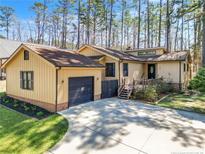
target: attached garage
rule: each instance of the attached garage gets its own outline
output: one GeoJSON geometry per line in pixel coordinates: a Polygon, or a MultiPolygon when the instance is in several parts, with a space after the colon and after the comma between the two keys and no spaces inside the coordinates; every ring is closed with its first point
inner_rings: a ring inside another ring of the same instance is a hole
{"type": "Polygon", "coordinates": [[[5,62],[3,66],[6,70],[7,74],[7,89],[6,94],[11,97],[39,106],[48,110],[52,112],[63,110],[69,107],[84,103],[101,98],[101,83],[102,71],[104,70],[104,66],[98,63],[87,57],[78,54],[74,52],[48,46],[32,44],[25,43],[19,46],[12,56],[5,62]],[[27,74],[25,78],[21,75],[22,73],[27,74]],[[28,76],[29,71],[32,74],[30,78],[28,76]],[[20,83],[25,83],[23,87],[20,83]]]}
{"type": "Polygon", "coordinates": [[[88,101],[93,101],[94,97],[94,77],[90,76],[92,77],[72,77],[68,79],[69,87],[68,93],[69,91],[69,97],[68,104],[69,102],[69,107],[75,106],[80,104],[90,102],[88,101]]]}

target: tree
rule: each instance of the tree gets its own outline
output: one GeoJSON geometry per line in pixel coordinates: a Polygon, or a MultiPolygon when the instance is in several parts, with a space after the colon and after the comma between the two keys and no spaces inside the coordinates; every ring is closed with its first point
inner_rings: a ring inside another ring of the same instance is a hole
{"type": "Polygon", "coordinates": [[[139,0],[138,9],[138,35],[137,39],[138,37],[137,41],[138,39],[137,46],[138,50],[140,47],[140,39],[141,25],[141,0],[139,0]]]}
{"type": "Polygon", "coordinates": [[[126,4],[125,0],[122,0],[121,3],[121,38],[120,47],[122,51],[123,45],[123,41],[124,27],[124,17],[126,4]]]}
{"type": "Polygon", "coordinates": [[[58,3],[59,3],[58,8],[59,12],[61,15],[62,21],[61,36],[61,48],[66,48],[67,46],[66,41],[67,43],[67,26],[68,22],[67,24],[68,16],[68,8],[70,5],[70,0],[59,0],[58,3]]]}
{"type": "Polygon", "coordinates": [[[39,2],[35,2],[33,6],[32,5],[32,10],[34,11],[36,16],[35,19],[36,26],[37,30],[37,43],[39,43],[43,42],[43,37],[41,36],[45,36],[42,34],[44,33],[45,19],[44,20],[45,16],[45,9],[47,9],[47,5],[46,7],[43,3],[39,2]]]}
{"type": "Polygon", "coordinates": [[[162,46],[161,45],[161,34],[162,20],[162,0],[160,0],[160,10],[159,21],[159,25],[158,38],[158,47],[162,46]]]}
{"type": "Polygon", "coordinates": [[[80,45],[80,22],[81,8],[81,0],[78,0],[78,30],[77,43],[77,49],[79,49],[80,45]]]}
{"type": "Polygon", "coordinates": [[[4,6],[0,6],[0,28],[1,26],[4,30],[5,27],[6,34],[6,38],[9,39],[9,29],[12,23],[12,18],[14,14],[14,9],[10,7],[4,6]]]}
{"type": "Polygon", "coordinates": [[[150,45],[150,7],[149,0],[147,0],[147,46],[149,49],[150,45]]]}
{"type": "Polygon", "coordinates": [[[110,13],[109,26],[108,39],[108,46],[110,49],[111,45],[111,37],[112,29],[113,15],[113,10],[114,0],[110,0],[110,13]]]}
{"type": "Polygon", "coordinates": [[[203,6],[202,4],[203,9],[202,18],[203,27],[202,30],[203,28],[202,36],[203,34],[202,47],[202,65],[205,66],[205,3],[203,0],[203,6]]]}

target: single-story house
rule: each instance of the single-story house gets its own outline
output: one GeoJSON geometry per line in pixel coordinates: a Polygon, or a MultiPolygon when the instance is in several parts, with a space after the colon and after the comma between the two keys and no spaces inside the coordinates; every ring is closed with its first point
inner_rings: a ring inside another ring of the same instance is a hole
{"type": "Polygon", "coordinates": [[[88,57],[97,61],[102,64],[106,67],[106,71],[102,75],[102,80],[111,80],[115,79],[122,83],[124,79],[126,83],[131,84],[136,80],[148,79],[152,79],[163,78],[164,80],[173,84],[175,88],[184,88],[188,83],[188,82],[192,77],[192,71],[191,67],[192,67],[190,59],[190,54],[188,51],[174,52],[166,52],[165,48],[161,47],[144,49],[128,50],[122,51],[95,46],[87,45],[83,45],[77,52],[88,57]],[[111,69],[113,73],[107,74],[111,69]]]}
{"type": "Polygon", "coordinates": [[[0,79],[6,78],[5,77],[6,75],[4,70],[2,69],[1,68],[2,65],[11,55],[20,45],[23,42],[14,41],[0,38],[0,79]]]}
{"type": "Polygon", "coordinates": [[[189,60],[189,52],[177,52],[167,53],[164,48],[158,48],[131,50],[122,51],[95,46],[87,45],[82,46],[77,52],[69,51],[53,47],[42,45],[22,43],[11,56],[3,65],[7,73],[6,82],[7,80],[6,92],[8,96],[34,104],[53,112],[59,111],[72,106],[98,99],[116,96],[119,85],[126,83],[129,84],[135,83],[133,81],[145,79],[156,79],[160,77],[163,77],[165,81],[171,82],[177,87],[185,86],[190,77],[189,60]]]}

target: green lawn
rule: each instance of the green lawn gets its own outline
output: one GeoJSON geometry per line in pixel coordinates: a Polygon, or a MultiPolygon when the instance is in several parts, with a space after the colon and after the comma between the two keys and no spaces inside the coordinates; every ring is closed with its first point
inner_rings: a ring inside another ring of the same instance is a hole
{"type": "Polygon", "coordinates": [[[182,94],[178,94],[172,95],[166,98],[157,104],[158,105],[164,107],[179,109],[191,111],[201,113],[205,113],[205,93],[203,93],[199,95],[187,96],[182,94]]]}
{"type": "Polygon", "coordinates": [[[0,107],[0,154],[39,154],[43,153],[52,147],[63,137],[67,130],[68,124],[66,119],[59,115],[53,115],[45,119],[41,120],[37,120],[30,118],[29,118],[18,113],[13,111],[11,111],[1,106],[0,107]]]}

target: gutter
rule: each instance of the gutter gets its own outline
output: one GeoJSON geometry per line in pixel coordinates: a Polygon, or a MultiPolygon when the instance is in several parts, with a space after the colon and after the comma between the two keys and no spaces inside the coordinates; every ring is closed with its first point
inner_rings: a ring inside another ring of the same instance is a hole
{"type": "Polygon", "coordinates": [[[60,67],[56,67],[56,92],[55,105],[55,112],[57,112],[58,96],[58,71],[62,68],[60,67]]]}

